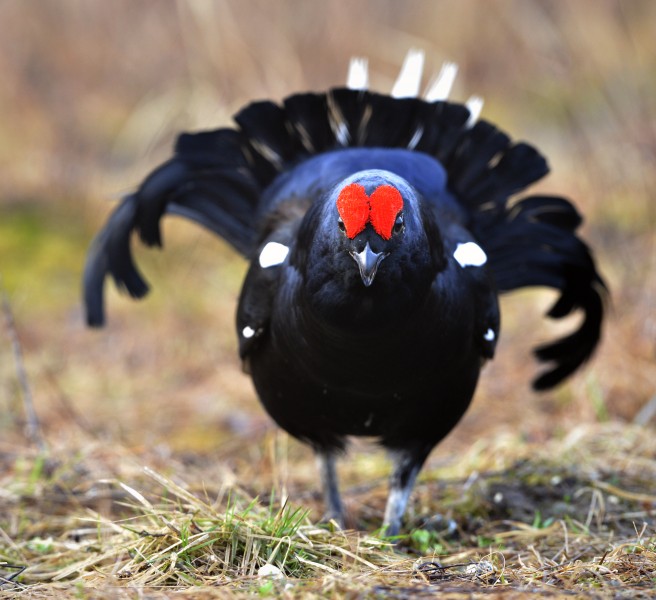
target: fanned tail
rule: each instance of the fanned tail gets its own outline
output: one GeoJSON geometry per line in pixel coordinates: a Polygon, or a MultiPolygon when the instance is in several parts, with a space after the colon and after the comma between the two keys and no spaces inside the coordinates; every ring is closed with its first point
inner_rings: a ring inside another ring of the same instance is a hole
{"type": "Polygon", "coordinates": [[[87,261],[84,278],[84,294],[88,324],[100,325],[104,322],[103,291],[105,276],[111,274],[119,288],[138,298],[146,294],[149,288],[133,262],[130,245],[132,231],[138,232],[144,244],[161,246],[160,220],[165,213],[188,217],[225,239],[242,254],[250,257],[255,250],[262,221],[268,212],[266,188],[280,174],[313,155],[348,147],[404,148],[433,156],[446,167],[449,191],[468,212],[468,226],[486,252],[500,292],[528,286],[545,286],[557,289],[562,295],[547,315],[559,319],[578,309],[585,313],[581,326],[570,335],[535,350],[538,359],[553,365],[533,383],[538,390],[555,386],[589,358],[599,340],[606,290],[589,251],[575,233],[582,220],[572,205],[563,198],[535,196],[510,202],[511,198],[548,172],[546,161],[536,149],[525,143],[515,143],[494,125],[477,119],[483,100],[475,97],[464,105],[445,101],[457,68],[448,64],[427,92],[427,102],[411,96],[418,90],[422,63],[415,52],[401,74],[394,97],[368,92],[366,63],[354,60],[348,80],[351,88],[336,88],[324,93],[304,93],[287,97],[281,105],[266,101],[250,104],[235,116],[236,128],[180,135],[173,158],[154,171],[135,192],[124,199],[93,243],[87,261]]]}

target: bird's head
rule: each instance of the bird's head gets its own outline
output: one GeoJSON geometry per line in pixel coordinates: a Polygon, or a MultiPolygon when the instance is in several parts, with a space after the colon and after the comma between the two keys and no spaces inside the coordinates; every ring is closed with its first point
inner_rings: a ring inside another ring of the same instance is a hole
{"type": "Polygon", "coordinates": [[[318,304],[340,312],[350,310],[353,315],[361,311],[360,317],[366,319],[367,315],[383,317],[393,307],[400,309],[419,300],[426,294],[436,274],[445,264],[441,236],[433,215],[424,206],[416,190],[403,178],[389,171],[367,170],[353,174],[332,188],[307,216],[300,237],[305,233],[305,241],[300,243],[308,250],[304,272],[308,292],[318,304]]]}
{"type": "Polygon", "coordinates": [[[335,205],[338,213],[337,224],[339,229],[352,243],[346,243],[349,247],[349,254],[356,261],[363,284],[368,287],[372,284],[380,264],[389,254],[394,243],[390,243],[393,237],[398,237],[404,233],[404,199],[398,188],[388,183],[383,183],[369,190],[360,182],[353,182],[342,186],[338,193],[335,205]]]}

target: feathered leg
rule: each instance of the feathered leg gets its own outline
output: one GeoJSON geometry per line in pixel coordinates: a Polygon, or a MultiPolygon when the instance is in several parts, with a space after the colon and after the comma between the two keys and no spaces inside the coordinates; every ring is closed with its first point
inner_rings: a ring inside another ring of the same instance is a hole
{"type": "Polygon", "coordinates": [[[336,469],[336,459],[335,454],[329,451],[320,450],[316,450],[316,454],[319,468],[326,511],[324,518],[326,521],[333,520],[337,522],[340,527],[344,527],[344,510],[340,495],[336,469]]]}
{"type": "Polygon", "coordinates": [[[389,493],[384,517],[383,528],[385,535],[390,536],[398,535],[405,510],[417,476],[430,451],[430,448],[416,448],[396,450],[392,453],[393,469],[390,479],[389,488],[389,493]]]}

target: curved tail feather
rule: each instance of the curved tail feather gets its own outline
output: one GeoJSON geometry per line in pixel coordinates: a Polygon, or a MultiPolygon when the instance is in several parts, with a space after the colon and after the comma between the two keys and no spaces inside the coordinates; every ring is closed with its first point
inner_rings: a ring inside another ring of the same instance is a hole
{"type": "Polygon", "coordinates": [[[196,222],[225,239],[239,251],[247,255],[253,246],[257,231],[254,217],[260,192],[242,149],[243,136],[238,131],[223,129],[218,131],[180,135],[176,145],[176,155],[153,172],[135,193],[126,196],[110,217],[91,245],[84,270],[83,285],[87,324],[100,327],[104,322],[104,281],[107,274],[112,276],[118,288],[126,291],[135,299],[147,295],[148,285],[135,266],[130,245],[131,233],[137,231],[144,245],[161,247],[163,243],[160,227],[160,220],[164,214],[177,214],[196,222]]]}
{"type": "Polygon", "coordinates": [[[503,292],[530,286],[546,286],[560,291],[560,296],[546,316],[556,319],[566,317],[576,310],[583,311],[583,321],[574,332],[562,338],[539,347],[535,351],[536,357],[542,362],[552,363],[550,367],[533,381],[534,388],[540,390],[554,387],[578,368],[591,356],[600,338],[605,303],[608,293],[606,286],[598,272],[588,247],[576,235],[576,230],[583,220],[572,204],[564,198],[547,196],[529,196],[508,207],[493,223],[488,222],[480,234],[499,290],[503,292]]]}
{"type": "Polygon", "coordinates": [[[136,267],[131,254],[129,240],[134,224],[137,205],[134,196],[127,196],[110,217],[106,225],[93,242],[88,253],[83,276],[84,299],[87,315],[87,323],[92,326],[101,326],[104,322],[104,284],[106,273],[111,274],[118,288],[126,291],[134,298],[143,297],[148,291],[148,286],[136,267]]]}

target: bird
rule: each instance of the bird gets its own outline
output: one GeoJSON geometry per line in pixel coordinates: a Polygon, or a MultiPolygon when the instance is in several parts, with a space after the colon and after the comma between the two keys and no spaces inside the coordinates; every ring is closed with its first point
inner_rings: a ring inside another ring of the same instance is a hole
{"type": "Polygon", "coordinates": [[[461,104],[448,98],[458,67],[447,62],[421,99],[418,94],[423,72],[423,52],[409,51],[390,95],[369,90],[367,60],[351,59],[346,86],[292,94],[280,102],[262,100],[249,103],[235,115],[233,126],[178,135],[173,155],[120,202],[90,246],[83,275],[83,298],[88,326],[101,326],[105,323],[104,286],[107,276],[134,298],[142,298],[150,288],[135,264],[130,244],[134,233],[147,246],[162,247],[161,220],[168,214],[183,216],[223,238],[249,261],[236,312],[237,352],[264,408],[281,429],[310,446],[317,456],[327,518],[343,525],[345,512],[338,484],[337,463],[352,437],[372,437],[389,453],[392,467],[381,532],[398,537],[415,480],[432,449],[455,427],[471,403],[483,365],[493,358],[500,334],[499,295],[528,286],[554,288],[560,295],[546,315],[557,320],[578,311],[583,316],[574,331],[534,349],[538,361],[547,364],[532,383],[536,390],[554,388],[586,362],[599,344],[608,290],[591,251],[577,233],[583,218],[570,200],[558,195],[521,195],[526,188],[549,173],[547,161],[533,145],[515,140],[480,115],[484,101],[476,96],[461,104]]]}

